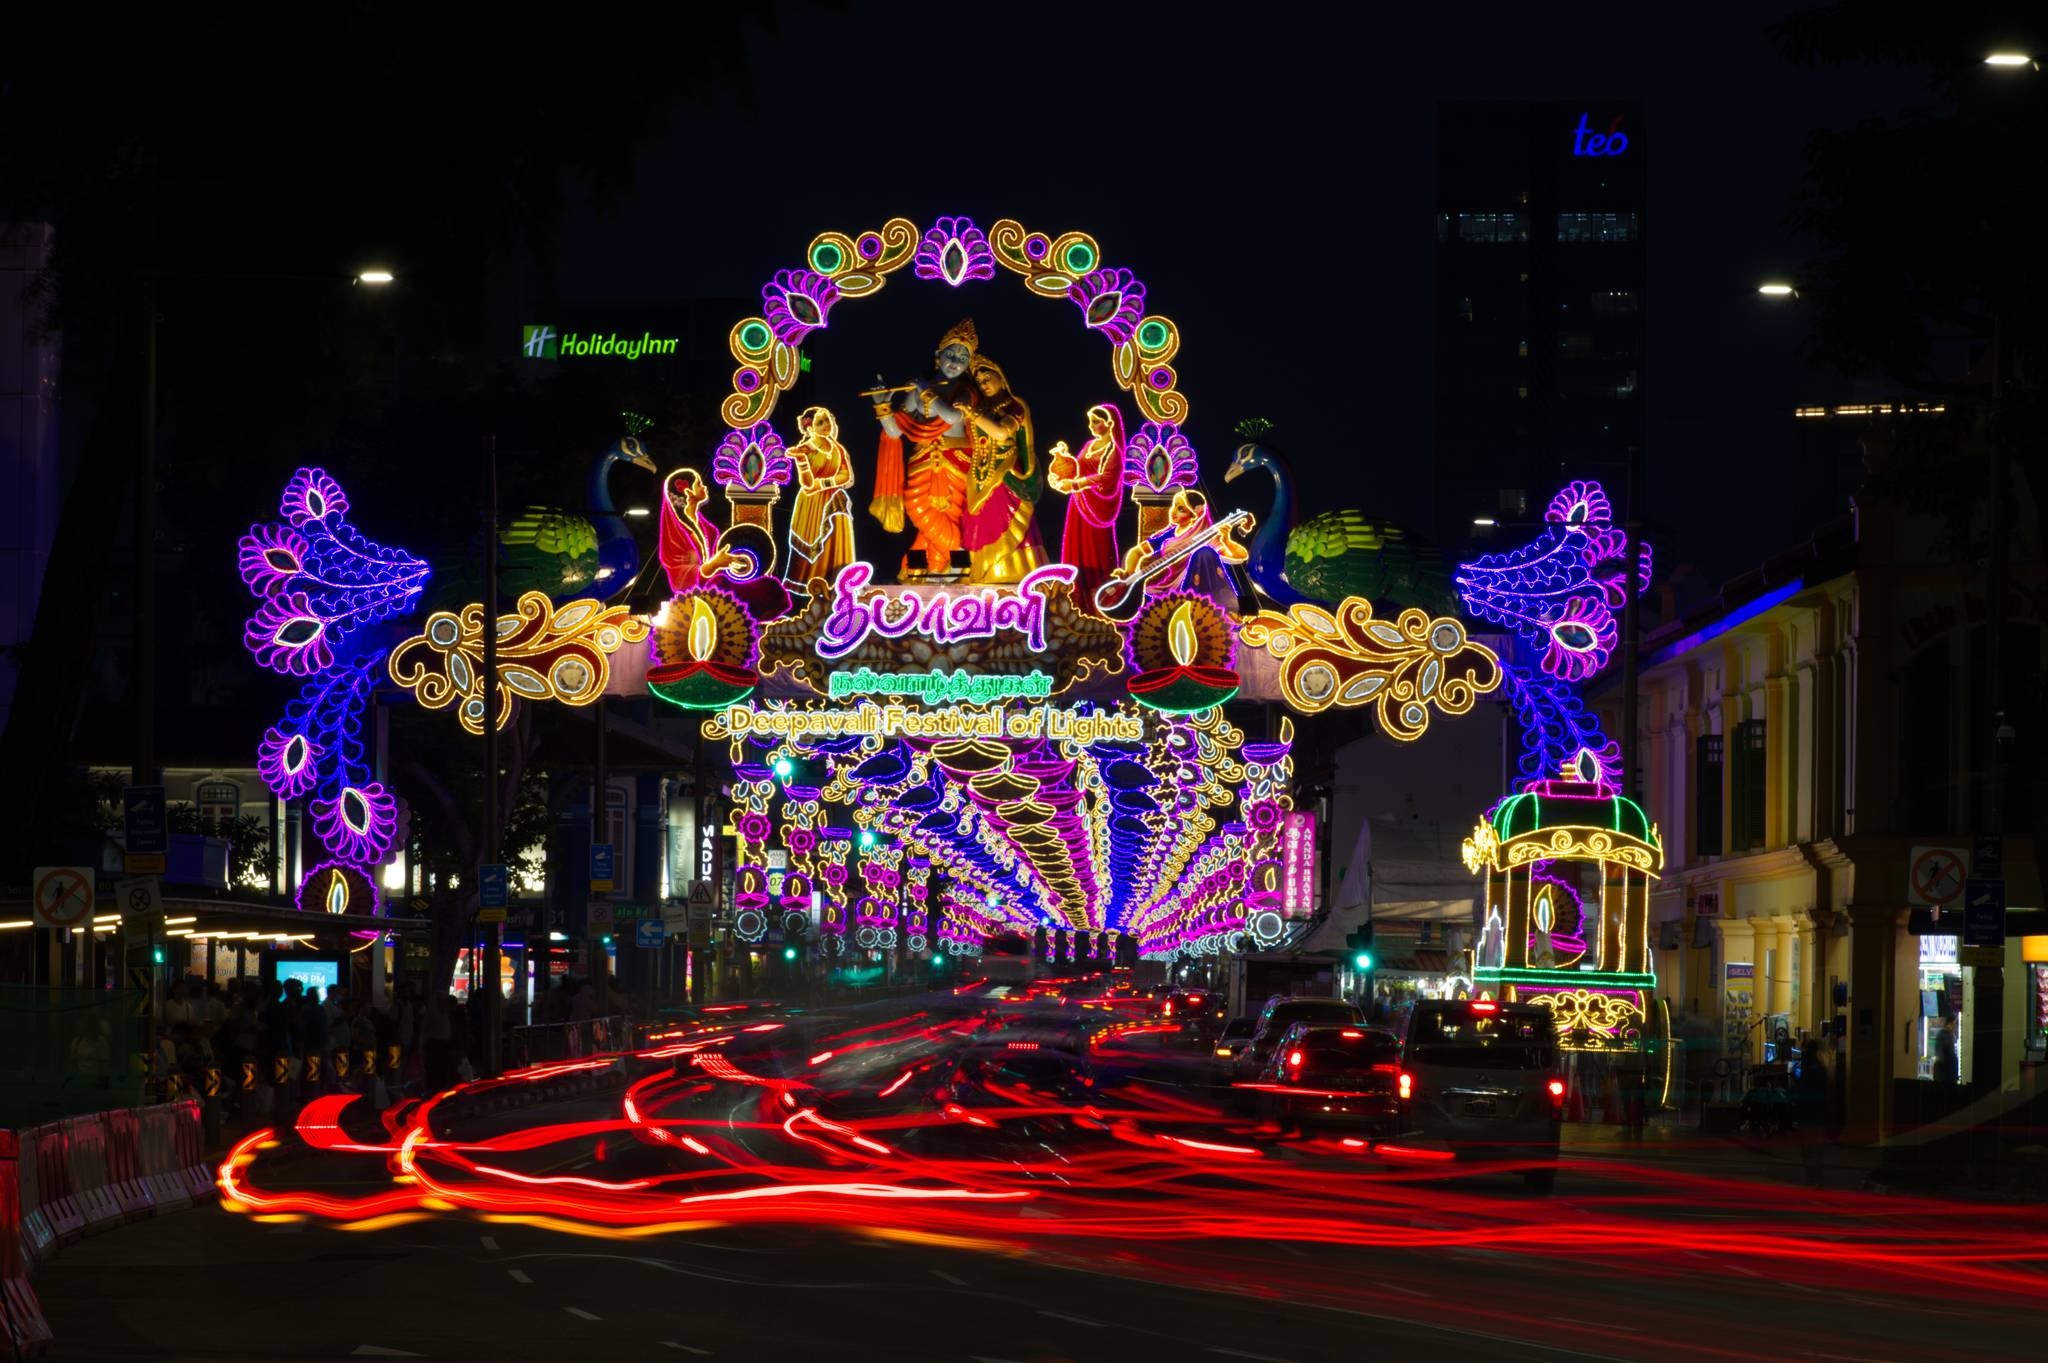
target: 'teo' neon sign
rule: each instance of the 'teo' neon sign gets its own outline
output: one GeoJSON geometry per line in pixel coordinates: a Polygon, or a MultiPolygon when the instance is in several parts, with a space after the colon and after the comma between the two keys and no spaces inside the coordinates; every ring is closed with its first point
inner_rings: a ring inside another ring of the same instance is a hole
{"type": "Polygon", "coordinates": [[[1605,133],[1593,131],[1590,126],[1590,114],[1582,113],[1580,121],[1574,131],[1573,156],[1619,156],[1625,152],[1629,144],[1628,135],[1620,131],[1622,116],[1616,115],[1605,133]]]}

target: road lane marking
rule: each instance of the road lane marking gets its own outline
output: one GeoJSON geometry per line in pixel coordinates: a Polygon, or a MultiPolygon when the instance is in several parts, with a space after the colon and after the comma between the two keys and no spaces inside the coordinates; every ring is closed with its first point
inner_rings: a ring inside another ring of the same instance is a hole
{"type": "Polygon", "coordinates": [[[1092,1328],[1104,1328],[1104,1323],[1051,1311],[1040,1309],[1037,1314],[1050,1318],[1077,1324],[1092,1328]]]}
{"type": "Polygon", "coordinates": [[[1386,1289],[1428,1299],[1432,1294],[1421,1290],[1390,1282],[1379,1281],[1376,1285],[1386,1289]]]}
{"type": "Polygon", "coordinates": [[[711,1355],[713,1351],[670,1340],[661,1342],[662,1346],[698,1355],[707,1356],[711,1355]]]}
{"type": "Polygon", "coordinates": [[[954,1286],[965,1286],[965,1281],[945,1271],[937,1269],[929,1269],[930,1274],[954,1286]]]}
{"type": "Polygon", "coordinates": [[[529,1285],[534,1281],[531,1277],[519,1269],[508,1270],[509,1276],[521,1284],[529,1285]]]}
{"type": "Polygon", "coordinates": [[[481,1242],[484,1249],[491,1252],[499,1252],[499,1246],[494,1237],[486,1235],[481,1237],[481,1242]]]}
{"type": "Polygon", "coordinates": [[[564,1306],[564,1310],[571,1314],[590,1321],[597,1321],[603,1318],[576,1306],[564,1306]]]}

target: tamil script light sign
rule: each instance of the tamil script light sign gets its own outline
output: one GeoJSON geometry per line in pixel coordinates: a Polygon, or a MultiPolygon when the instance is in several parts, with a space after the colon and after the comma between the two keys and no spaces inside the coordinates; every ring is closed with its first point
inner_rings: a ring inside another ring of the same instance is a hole
{"type": "Polygon", "coordinates": [[[742,705],[729,707],[722,712],[722,725],[734,739],[754,734],[793,738],[854,736],[1069,740],[1083,744],[1105,741],[1138,742],[1144,738],[1143,720],[1135,716],[1086,708],[1037,705],[1021,708],[972,709],[956,706],[926,709],[900,703],[861,702],[851,707],[763,709],[742,705]]]}
{"type": "Polygon", "coordinates": [[[1314,910],[1319,879],[1316,873],[1316,839],[1315,814],[1311,811],[1294,810],[1284,813],[1281,840],[1283,893],[1283,906],[1291,915],[1306,916],[1314,910]]]}
{"type": "Polygon", "coordinates": [[[833,580],[831,608],[819,630],[815,654],[826,661],[844,657],[873,634],[889,640],[916,633],[943,647],[964,640],[992,638],[1000,629],[1023,633],[1031,650],[1044,650],[1047,598],[1041,588],[1057,583],[1073,585],[1079,570],[1067,564],[1048,565],[1026,575],[1013,587],[986,587],[978,590],[948,594],[904,588],[873,591],[862,597],[873,576],[872,564],[856,561],[841,569],[833,580]]]}

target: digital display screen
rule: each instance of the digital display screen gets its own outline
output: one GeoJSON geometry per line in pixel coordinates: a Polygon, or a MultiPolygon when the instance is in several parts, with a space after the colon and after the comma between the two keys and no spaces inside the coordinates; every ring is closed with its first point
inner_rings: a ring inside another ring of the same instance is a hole
{"type": "Polygon", "coordinates": [[[340,967],[335,961],[303,961],[277,961],[275,968],[277,982],[281,985],[287,980],[298,979],[309,993],[318,993],[324,1000],[326,988],[339,983],[340,967]]]}

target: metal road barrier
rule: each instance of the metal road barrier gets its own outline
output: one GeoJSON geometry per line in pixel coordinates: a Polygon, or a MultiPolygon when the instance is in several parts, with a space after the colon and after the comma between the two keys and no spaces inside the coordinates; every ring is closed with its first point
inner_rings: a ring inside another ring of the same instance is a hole
{"type": "Polygon", "coordinates": [[[578,1059],[629,1049],[632,1043],[630,1018],[624,1014],[569,1022],[518,1027],[511,1030],[506,1058],[506,1068],[515,1068],[539,1062],[578,1059]]]}

